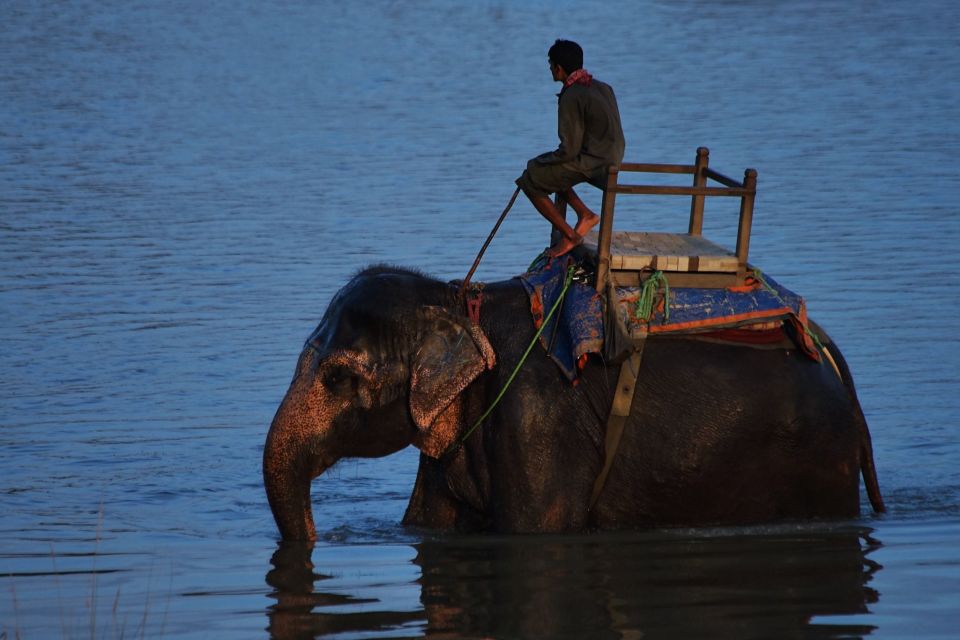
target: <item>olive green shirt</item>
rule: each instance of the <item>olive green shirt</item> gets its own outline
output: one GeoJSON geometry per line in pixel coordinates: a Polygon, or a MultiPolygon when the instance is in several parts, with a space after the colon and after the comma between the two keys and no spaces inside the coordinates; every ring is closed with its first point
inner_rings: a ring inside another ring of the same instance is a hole
{"type": "Polygon", "coordinates": [[[612,87],[606,83],[593,79],[589,85],[576,83],[564,88],[559,95],[558,116],[558,133],[560,144],[556,150],[542,154],[533,159],[535,163],[547,165],[570,163],[571,167],[592,175],[599,169],[622,162],[625,146],[618,107],[612,87]]]}

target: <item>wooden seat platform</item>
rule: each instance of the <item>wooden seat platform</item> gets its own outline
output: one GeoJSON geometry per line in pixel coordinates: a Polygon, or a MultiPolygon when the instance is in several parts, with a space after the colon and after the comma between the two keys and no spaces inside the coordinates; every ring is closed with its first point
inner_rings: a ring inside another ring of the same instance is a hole
{"type": "MultiPolygon", "coordinates": [[[[609,277],[616,286],[640,286],[642,277],[656,271],[662,271],[672,287],[723,287],[736,285],[739,263],[737,255],[703,237],[684,234],[626,231],[612,232],[610,243],[609,277]]],[[[599,233],[594,231],[587,234],[584,244],[586,248],[598,251],[599,233]]]]}
{"type": "MultiPolygon", "coordinates": [[[[607,180],[603,187],[601,221],[598,230],[587,234],[585,244],[597,251],[598,263],[595,286],[598,292],[604,292],[608,281],[620,286],[636,286],[656,271],[662,272],[671,287],[722,288],[744,284],[748,268],[747,260],[756,188],[757,172],[753,169],[746,169],[742,183],[709,168],[709,149],[700,146],[693,165],[624,163],[609,167],[607,180]],[[688,233],[679,234],[613,230],[615,200],[618,194],[676,195],[692,197],[688,233]],[[740,198],[739,224],[735,251],[730,251],[702,236],[704,206],[707,195],[740,198]],[[623,184],[618,178],[625,173],[687,174],[693,176],[693,186],[671,186],[623,184]],[[708,186],[708,181],[718,182],[722,187],[708,186]]],[[[561,212],[565,212],[566,204],[558,193],[557,205],[561,212]]]]}

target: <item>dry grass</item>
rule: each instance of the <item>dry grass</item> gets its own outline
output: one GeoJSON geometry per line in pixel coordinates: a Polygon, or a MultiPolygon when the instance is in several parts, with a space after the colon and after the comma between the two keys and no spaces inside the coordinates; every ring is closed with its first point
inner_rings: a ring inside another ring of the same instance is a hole
{"type": "MultiPolygon", "coordinates": [[[[109,622],[102,625],[102,619],[98,622],[99,605],[103,596],[99,591],[97,561],[100,551],[104,510],[101,502],[98,517],[94,549],[92,554],[91,575],[89,591],[83,607],[87,612],[80,617],[87,619],[83,623],[77,624],[68,623],[68,613],[64,601],[60,575],[67,575],[57,567],[57,556],[51,544],[50,555],[60,621],[61,637],[65,640],[82,637],[86,634],[79,632],[84,626],[88,630],[91,640],[106,638],[121,640],[128,638],[146,639],[151,616],[152,594],[149,588],[152,576],[152,571],[148,576],[147,582],[148,586],[142,612],[135,628],[129,629],[129,613],[123,613],[121,605],[121,587],[117,587],[112,599],[109,622]]],[[[9,621],[4,621],[0,630],[0,640],[21,640],[25,637],[22,630],[20,605],[16,588],[15,576],[10,573],[13,619],[11,629],[6,626],[9,621]]],[[[172,592],[172,586],[168,591],[159,629],[154,637],[163,637],[167,620],[172,592]]]]}

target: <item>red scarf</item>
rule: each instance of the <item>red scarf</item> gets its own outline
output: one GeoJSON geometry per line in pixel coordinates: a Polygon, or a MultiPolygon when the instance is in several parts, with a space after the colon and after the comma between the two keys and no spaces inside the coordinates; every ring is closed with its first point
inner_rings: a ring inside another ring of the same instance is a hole
{"type": "Polygon", "coordinates": [[[564,89],[574,84],[581,84],[585,86],[590,86],[592,79],[592,75],[582,68],[581,68],[568,75],[564,82],[564,89]]]}

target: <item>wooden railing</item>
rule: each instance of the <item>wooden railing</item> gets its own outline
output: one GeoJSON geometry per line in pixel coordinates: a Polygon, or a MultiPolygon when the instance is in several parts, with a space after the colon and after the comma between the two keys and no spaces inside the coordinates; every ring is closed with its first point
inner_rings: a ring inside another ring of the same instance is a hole
{"type": "Polygon", "coordinates": [[[705,147],[699,147],[694,165],[626,163],[610,167],[603,195],[598,245],[598,256],[599,260],[596,285],[598,292],[604,290],[610,269],[610,248],[613,226],[615,200],[618,194],[674,195],[692,196],[688,233],[692,236],[702,236],[705,196],[741,197],[741,201],[736,250],[738,265],[738,280],[742,281],[746,271],[757,179],[757,172],[753,169],[746,169],[742,183],[709,168],[709,150],[705,147]],[[619,182],[620,174],[629,173],[693,174],[693,183],[691,187],[623,184],[619,182]],[[719,187],[707,186],[711,180],[725,186],[719,187]]]}

